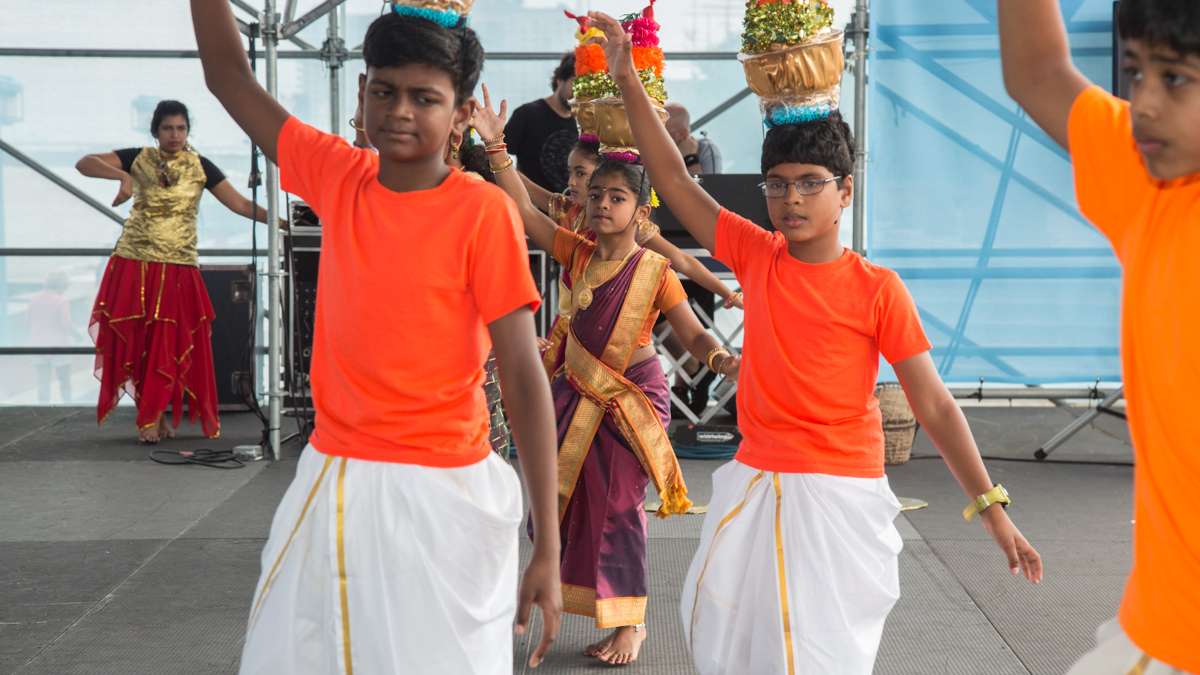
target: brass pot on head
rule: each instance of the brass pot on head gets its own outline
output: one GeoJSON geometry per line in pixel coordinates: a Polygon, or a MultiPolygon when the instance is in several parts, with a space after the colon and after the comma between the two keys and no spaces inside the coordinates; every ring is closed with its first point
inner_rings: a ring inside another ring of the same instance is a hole
{"type": "Polygon", "coordinates": [[[806,42],[789,47],[785,46],[760,54],[739,54],[738,59],[742,63],[749,88],[759,97],[771,99],[801,99],[839,87],[845,67],[844,58],[844,35],[839,29],[818,36],[806,42]]]}
{"type": "MultiPolygon", "coordinates": [[[[636,145],[634,137],[625,107],[622,99],[618,97],[606,97],[592,101],[592,107],[595,115],[596,131],[602,145],[612,148],[631,148],[636,145]]],[[[664,124],[669,116],[664,107],[656,102],[655,111],[664,124]]]]}

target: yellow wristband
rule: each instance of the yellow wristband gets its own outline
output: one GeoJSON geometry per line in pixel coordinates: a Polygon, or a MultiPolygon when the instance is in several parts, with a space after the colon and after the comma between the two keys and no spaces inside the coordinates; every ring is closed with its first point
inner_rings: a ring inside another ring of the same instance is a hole
{"type": "Polygon", "coordinates": [[[1012,501],[1006,489],[1002,485],[997,484],[990,490],[978,496],[969,504],[964,508],[962,516],[968,523],[976,516],[994,504],[1000,504],[1007,507],[1012,501]]]}

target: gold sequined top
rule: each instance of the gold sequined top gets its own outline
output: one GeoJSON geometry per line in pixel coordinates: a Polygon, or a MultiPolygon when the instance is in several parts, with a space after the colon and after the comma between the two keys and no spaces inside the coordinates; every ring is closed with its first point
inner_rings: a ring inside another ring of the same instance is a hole
{"type": "Polygon", "coordinates": [[[114,255],[137,260],[194,266],[198,264],[197,241],[197,220],[198,206],[207,181],[200,155],[191,149],[184,150],[166,161],[158,148],[146,147],[138,154],[129,171],[133,179],[133,206],[124,226],[124,231],[115,246],[114,255]]]}

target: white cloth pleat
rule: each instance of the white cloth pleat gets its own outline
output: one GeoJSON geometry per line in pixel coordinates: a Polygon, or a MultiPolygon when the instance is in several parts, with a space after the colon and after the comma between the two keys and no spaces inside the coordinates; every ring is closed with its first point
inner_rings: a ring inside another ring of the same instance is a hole
{"type": "Polygon", "coordinates": [[[899,597],[898,558],[903,542],[893,523],[900,507],[885,478],[869,479],[824,475],[762,472],[733,460],[713,473],[713,496],[702,528],[700,544],[682,589],[681,616],[694,662],[701,675],[783,675],[795,673],[821,673],[829,675],[871,675],[887,615],[899,597]],[[779,570],[783,565],[787,603],[783,604],[779,570]]]}
{"type": "Polygon", "coordinates": [[[1183,671],[1149,657],[1140,647],[1136,646],[1124,631],[1117,619],[1112,619],[1099,627],[1096,632],[1097,648],[1080,658],[1067,673],[1067,675],[1188,675],[1183,671]]]}
{"type": "Polygon", "coordinates": [[[269,675],[422,673],[503,674],[512,673],[512,624],[517,606],[518,531],[522,518],[521,488],[513,468],[494,453],[475,465],[449,469],[331,457],[309,447],[304,450],[294,479],[276,513],[262,557],[262,572],[255,595],[239,672],[245,675],[269,675]],[[339,503],[342,515],[339,535],[339,503]]]}

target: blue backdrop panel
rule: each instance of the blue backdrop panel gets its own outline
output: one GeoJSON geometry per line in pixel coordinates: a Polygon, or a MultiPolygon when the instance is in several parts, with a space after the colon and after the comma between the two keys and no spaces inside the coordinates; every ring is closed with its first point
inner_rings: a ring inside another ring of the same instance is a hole
{"type": "MultiPolygon", "coordinates": [[[[870,167],[868,245],[871,259],[897,270],[911,289],[934,347],[933,357],[945,381],[1038,384],[1120,379],[1118,340],[1120,270],[1106,240],[1077,212],[1068,155],[1033,124],[1003,90],[993,0],[890,0],[873,4],[872,59],[870,89],[870,167]]],[[[1061,0],[1077,65],[1094,83],[1111,86],[1111,0],[1061,0]]],[[[894,377],[886,367],[881,379],[894,377]]]]}

